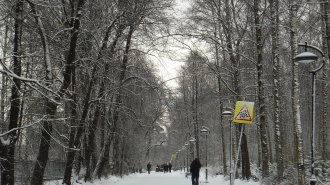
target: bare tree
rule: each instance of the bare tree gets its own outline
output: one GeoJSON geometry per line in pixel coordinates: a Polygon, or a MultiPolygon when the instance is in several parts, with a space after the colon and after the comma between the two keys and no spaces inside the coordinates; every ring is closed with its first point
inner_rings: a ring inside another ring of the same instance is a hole
{"type": "MultiPolygon", "coordinates": [[[[57,104],[53,101],[49,101],[47,104],[47,117],[43,124],[43,128],[40,142],[38,155],[37,159],[33,173],[31,184],[38,185],[42,185],[43,181],[44,171],[48,160],[50,144],[52,131],[52,125],[51,121],[55,114],[57,109],[57,104]]],[[[62,97],[66,94],[66,90],[70,87],[72,80],[72,76],[73,64],[76,59],[76,49],[79,31],[80,25],[80,20],[82,13],[82,9],[84,4],[84,0],[78,0],[76,13],[75,16],[70,43],[69,53],[67,58],[65,70],[63,74],[64,79],[61,87],[58,92],[59,96],[62,97]]]]}
{"type": "MultiPolygon", "coordinates": [[[[19,136],[17,130],[19,119],[21,99],[20,97],[21,95],[20,91],[21,89],[21,80],[17,78],[13,78],[13,83],[11,91],[11,98],[10,96],[11,104],[9,126],[8,128],[9,132],[5,139],[2,136],[0,145],[4,153],[3,155],[5,160],[1,160],[1,169],[2,167],[1,176],[1,184],[3,185],[7,184],[14,185],[15,179],[14,173],[15,151],[15,144],[19,136]]],[[[13,73],[18,76],[20,76],[22,71],[21,66],[21,61],[22,49],[21,45],[23,17],[23,0],[17,0],[15,6],[15,13],[14,17],[15,21],[14,28],[14,42],[13,59],[14,63],[13,66],[14,68],[13,73]]]]}
{"type": "Polygon", "coordinates": [[[278,1],[270,0],[269,1],[270,4],[271,28],[272,54],[273,68],[273,79],[274,93],[273,91],[274,97],[274,122],[275,128],[274,132],[275,140],[276,162],[277,166],[277,180],[279,184],[283,179],[284,166],[283,165],[283,146],[282,135],[285,133],[282,133],[282,126],[280,118],[280,97],[279,92],[280,70],[280,66],[278,54],[279,44],[279,12],[278,14],[279,3],[278,1]]]}
{"type": "Polygon", "coordinates": [[[291,39],[291,43],[290,41],[291,49],[291,62],[293,66],[292,89],[292,95],[293,123],[294,129],[295,137],[294,135],[295,157],[295,161],[298,172],[298,185],[304,185],[305,183],[305,172],[303,152],[302,150],[303,146],[302,133],[300,118],[299,93],[298,68],[298,64],[295,61],[294,57],[296,56],[297,50],[297,7],[298,9],[296,0],[290,0],[290,19],[291,39]]]}
{"type": "Polygon", "coordinates": [[[261,14],[259,9],[260,1],[258,0],[254,0],[254,14],[255,28],[256,44],[257,66],[257,73],[258,95],[258,100],[259,106],[258,110],[260,122],[260,134],[261,138],[262,158],[262,177],[265,178],[269,177],[269,156],[268,145],[269,145],[267,136],[267,132],[266,109],[266,105],[264,95],[263,64],[263,48],[262,29],[261,25],[260,16],[261,14]]]}

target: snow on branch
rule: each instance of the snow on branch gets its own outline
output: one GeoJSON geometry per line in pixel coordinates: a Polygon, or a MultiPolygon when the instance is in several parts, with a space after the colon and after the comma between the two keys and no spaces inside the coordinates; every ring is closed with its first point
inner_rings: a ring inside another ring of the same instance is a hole
{"type": "MultiPolygon", "coordinates": [[[[0,69],[0,73],[6,74],[7,75],[13,78],[19,79],[20,80],[24,82],[27,82],[35,84],[41,87],[54,95],[59,97],[59,95],[51,89],[42,84],[39,80],[28,78],[22,77],[17,75],[12,71],[4,64],[3,63],[1,58],[0,61],[0,62],[4,69],[0,69]]],[[[26,84],[35,90],[39,93],[46,97],[48,97],[40,91],[36,89],[36,88],[31,85],[27,83],[26,84]]],[[[52,100],[54,103],[59,104],[61,103],[54,101],[56,100],[52,100]]]]}

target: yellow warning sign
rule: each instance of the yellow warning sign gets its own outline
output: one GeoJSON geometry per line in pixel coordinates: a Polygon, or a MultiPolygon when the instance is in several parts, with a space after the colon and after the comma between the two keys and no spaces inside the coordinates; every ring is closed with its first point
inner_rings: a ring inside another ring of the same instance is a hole
{"type": "Polygon", "coordinates": [[[177,157],[176,154],[172,154],[172,160],[176,160],[177,157]]]}
{"type": "Polygon", "coordinates": [[[254,102],[237,101],[235,107],[234,116],[233,121],[237,123],[252,124],[253,120],[254,112],[254,102]]]}

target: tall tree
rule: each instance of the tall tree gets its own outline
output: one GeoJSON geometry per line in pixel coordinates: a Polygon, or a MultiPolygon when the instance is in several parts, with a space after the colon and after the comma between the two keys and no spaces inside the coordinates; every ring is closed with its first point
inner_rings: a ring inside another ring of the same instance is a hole
{"type": "MultiPolygon", "coordinates": [[[[113,149],[114,155],[113,153],[114,159],[113,158],[114,165],[114,174],[121,175],[120,170],[120,135],[116,132],[120,131],[118,129],[118,125],[120,110],[120,106],[122,102],[122,99],[123,91],[121,87],[119,87],[119,91],[115,99],[115,106],[113,118],[114,123],[113,124],[113,133],[115,133],[114,138],[114,151],[113,149]]],[[[133,24],[129,26],[129,30],[127,36],[125,49],[123,59],[122,61],[120,74],[119,78],[120,86],[124,83],[126,75],[128,62],[128,57],[131,45],[132,36],[135,30],[135,24],[133,24]]]]}
{"type": "MultiPolygon", "coordinates": [[[[38,185],[42,185],[45,169],[49,156],[50,143],[51,139],[52,129],[53,131],[52,125],[52,121],[50,121],[54,118],[57,108],[57,103],[53,101],[47,101],[47,106],[46,104],[47,109],[46,111],[47,115],[47,119],[43,122],[42,131],[37,159],[33,172],[32,178],[31,180],[31,184],[38,185]]],[[[70,87],[72,80],[72,73],[74,61],[76,60],[76,50],[80,25],[80,19],[82,15],[83,10],[84,0],[78,0],[76,14],[75,14],[73,27],[71,33],[70,46],[66,63],[65,70],[63,74],[63,79],[64,77],[63,83],[58,92],[59,97],[64,97],[68,88],[70,87]]]]}
{"type": "MultiPolygon", "coordinates": [[[[324,97],[328,97],[328,86],[326,82],[327,82],[329,77],[328,72],[329,68],[328,66],[329,62],[330,50],[330,30],[329,9],[330,4],[327,0],[326,2],[320,4],[323,10],[323,15],[322,13],[323,21],[324,33],[323,42],[323,46],[325,53],[326,56],[328,56],[328,60],[325,61],[328,62],[324,66],[322,70],[322,96],[324,97]]],[[[319,149],[318,151],[321,156],[323,160],[327,159],[327,143],[326,145],[327,131],[328,128],[327,123],[327,119],[328,115],[327,113],[328,107],[328,103],[327,98],[322,98],[322,117],[320,121],[319,134],[319,149]]]]}
{"type": "MultiPolygon", "coordinates": [[[[86,127],[85,132],[87,132],[88,143],[87,144],[85,150],[85,157],[84,157],[86,161],[85,164],[86,172],[85,177],[85,181],[90,180],[91,174],[93,170],[91,168],[92,164],[92,160],[90,160],[92,153],[95,153],[94,149],[95,135],[95,134],[97,127],[101,114],[101,106],[103,105],[98,105],[98,103],[96,103],[96,107],[94,113],[93,121],[89,124],[86,127]]],[[[115,53],[115,49],[119,38],[121,37],[122,33],[126,27],[124,23],[118,23],[120,24],[112,43],[110,49],[110,58],[112,58],[115,53]]],[[[97,99],[102,101],[102,98],[106,96],[106,78],[102,78],[101,81],[97,99]]],[[[102,47],[99,54],[98,59],[99,60],[101,59],[103,50],[107,49],[107,43],[109,39],[110,32],[112,28],[113,24],[111,24],[108,28],[108,29],[105,35],[102,47]]],[[[110,67],[109,63],[106,63],[104,69],[105,73],[106,72],[108,71],[110,67]]],[[[96,79],[94,75],[90,82],[91,86],[96,79]]],[[[119,21],[115,19],[113,23],[119,21]]],[[[93,66],[96,70],[97,66],[97,65],[93,66]]],[[[117,17],[120,18],[121,16],[117,17]]],[[[95,73],[92,74],[96,75],[95,73]]]]}
{"type": "Polygon", "coordinates": [[[269,177],[269,157],[268,144],[269,146],[267,135],[267,131],[266,110],[266,106],[264,94],[263,63],[263,51],[262,28],[262,24],[260,20],[260,16],[262,15],[259,8],[260,4],[260,0],[254,0],[254,16],[256,44],[257,66],[257,73],[258,95],[258,101],[259,105],[258,110],[260,122],[261,147],[262,149],[262,177],[265,178],[269,177]]]}
{"type": "MultiPolygon", "coordinates": [[[[21,99],[20,97],[21,93],[21,80],[18,78],[13,78],[13,83],[11,91],[11,98],[10,96],[11,106],[9,120],[9,125],[8,130],[9,132],[5,139],[2,136],[0,145],[6,145],[2,148],[4,153],[4,159],[6,160],[1,160],[1,169],[2,167],[1,176],[1,185],[14,185],[15,179],[14,172],[15,164],[14,166],[15,160],[15,144],[19,136],[18,135],[17,130],[19,119],[21,99]],[[2,141],[6,140],[6,142],[2,141]]],[[[23,20],[23,6],[24,8],[23,0],[16,0],[15,6],[15,10],[14,19],[15,20],[14,27],[14,38],[13,61],[13,69],[14,67],[13,73],[18,76],[20,76],[22,71],[21,66],[21,62],[22,48],[21,44],[23,20]]]]}
{"type": "Polygon", "coordinates": [[[275,141],[276,161],[277,167],[276,165],[277,171],[277,182],[280,183],[283,179],[284,166],[283,165],[283,147],[282,134],[283,136],[282,130],[282,126],[280,118],[280,98],[279,91],[280,85],[279,87],[280,77],[280,61],[278,56],[279,44],[279,1],[269,0],[270,7],[271,27],[272,54],[271,58],[273,65],[273,72],[272,70],[274,91],[273,90],[274,98],[274,109],[273,113],[275,129],[274,131],[275,141]]]}
{"type": "Polygon", "coordinates": [[[293,115],[294,137],[294,144],[295,148],[294,153],[296,166],[298,171],[297,180],[298,185],[305,185],[305,171],[303,153],[303,147],[302,132],[300,115],[299,90],[299,83],[298,79],[299,74],[298,65],[295,61],[295,57],[297,53],[297,14],[298,6],[296,0],[290,0],[290,24],[291,36],[290,40],[291,52],[291,60],[293,72],[292,75],[292,105],[293,115]]]}

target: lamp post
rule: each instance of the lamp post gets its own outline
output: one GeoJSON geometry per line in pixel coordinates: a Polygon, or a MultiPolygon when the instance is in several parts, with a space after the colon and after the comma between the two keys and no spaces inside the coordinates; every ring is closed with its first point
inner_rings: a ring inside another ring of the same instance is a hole
{"type": "MultiPolygon", "coordinates": [[[[179,166],[179,159],[178,152],[179,151],[175,152],[176,157],[175,164],[177,166],[179,166]]],[[[175,168],[175,170],[176,170],[176,169],[175,168]]]]}
{"type": "Polygon", "coordinates": [[[185,142],[186,151],[186,155],[187,159],[186,158],[187,163],[186,170],[187,168],[187,172],[189,172],[188,165],[189,167],[188,162],[188,147],[189,143],[187,142],[185,142]]]}
{"type": "MultiPolygon", "coordinates": [[[[230,161],[230,185],[232,185],[232,173],[233,175],[232,166],[232,120],[229,120],[230,124],[230,154],[229,152],[230,157],[229,155],[230,161]]],[[[228,117],[232,116],[232,112],[227,110],[222,113],[222,114],[224,117],[228,117]]]]}
{"type": "Polygon", "coordinates": [[[325,63],[325,56],[323,52],[318,48],[314,46],[310,45],[308,45],[306,41],[305,44],[301,43],[297,45],[305,48],[305,52],[299,54],[295,57],[295,61],[301,63],[307,64],[316,61],[319,57],[313,53],[307,51],[308,48],[318,52],[322,57],[322,62],[319,67],[309,72],[312,74],[312,124],[312,135],[311,154],[311,172],[310,185],[315,185],[316,183],[316,179],[314,173],[314,169],[315,151],[314,153],[315,145],[315,104],[316,92],[315,94],[316,89],[315,80],[316,76],[316,72],[317,72],[322,69],[325,63]]]}
{"type": "Polygon", "coordinates": [[[201,133],[205,135],[206,139],[205,146],[205,154],[206,152],[205,159],[206,163],[205,165],[206,169],[205,174],[206,172],[206,183],[208,179],[208,175],[207,162],[207,150],[208,152],[207,147],[207,137],[209,133],[210,132],[208,128],[204,126],[202,126],[201,133]]]}
{"type": "Polygon", "coordinates": [[[179,165],[181,172],[182,170],[182,168],[180,160],[181,156],[180,157],[181,150],[180,149],[178,150],[179,156],[179,161],[178,159],[179,163],[179,165]]]}
{"type": "MultiPolygon", "coordinates": [[[[186,160],[183,152],[182,154],[183,162],[183,167],[185,173],[186,165],[186,160]]],[[[186,148],[183,144],[182,149],[183,150],[187,149],[186,148]]]]}
{"type": "Polygon", "coordinates": [[[192,143],[193,147],[193,149],[192,156],[194,160],[195,157],[195,145],[196,139],[194,137],[190,137],[190,140],[188,140],[192,143]]]}

